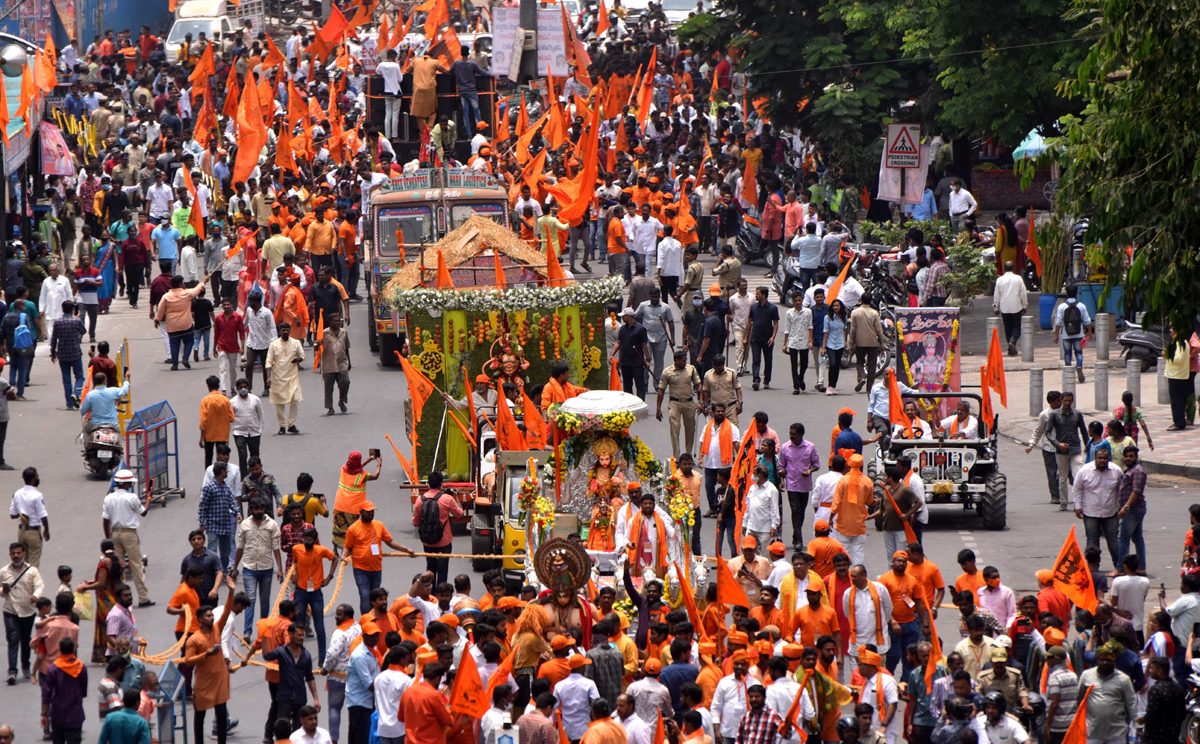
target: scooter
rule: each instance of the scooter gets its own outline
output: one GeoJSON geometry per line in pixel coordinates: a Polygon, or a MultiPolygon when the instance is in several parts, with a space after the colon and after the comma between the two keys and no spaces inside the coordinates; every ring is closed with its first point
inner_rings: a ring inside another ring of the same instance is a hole
{"type": "Polygon", "coordinates": [[[738,256],[743,266],[755,261],[763,261],[774,275],[777,271],[783,256],[780,246],[763,239],[761,222],[756,218],[746,215],[736,241],[738,256]]]}
{"type": "Polygon", "coordinates": [[[119,428],[114,424],[103,423],[94,426],[91,431],[82,433],[83,449],[82,455],[88,470],[93,474],[104,479],[109,478],[123,460],[124,449],[119,428]]]}
{"type": "Polygon", "coordinates": [[[1135,359],[1140,361],[1141,369],[1144,373],[1156,367],[1158,359],[1162,357],[1164,345],[1162,326],[1155,325],[1145,328],[1132,320],[1126,320],[1126,330],[1116,336],[1116,341],[1122,346],[1122,355],[1127,359],[1135,359]]]}

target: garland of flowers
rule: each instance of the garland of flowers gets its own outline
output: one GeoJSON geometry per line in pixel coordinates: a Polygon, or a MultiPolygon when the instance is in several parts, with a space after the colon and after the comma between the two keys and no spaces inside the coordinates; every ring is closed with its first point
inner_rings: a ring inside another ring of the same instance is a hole
{"type": "Polygon", "coordinates": [[[657,490],[662,486],[663,466],[659,460],[655,459],[651,450],[640,437],[633,436],[621,444],[628,462],[633,462],[637,476],[653,489],[657,490]]]}
{"type": "Polygon", "coordinates": [[[690,497],[684,492],[680,476],[676,472],[666,478],[663,488],[663,495],[668,507],[668,512],[673,520],[689,528],[694,524],[694,512],[690,497]]]}
{"type": "Polygon", "coordinates": [[[522,481],[519,493],[518,500],[520,511],[520,519],[519,523],[523,527],[535,509],[537,500],[541,497],[542,489],[538,480],[531,475],[527,475],[522,481]]]}
{"type": "Polygon", "coordinates": [[[505,290],[446,290],[423,288],[385,290],[383,301],[387,306],[402,313],[428,314],[430,310],[462,310],[482,312],[515,311],[537,309],[552,309],[560,307],[607,303],[622,296],[625,282],[618,277],[607,278],[574,284],[564,287],[534,286],[515,286],[505,290]]]}
{"type": "Polygon", "coordinates": [[[584,432],[600,432],[625,433],[636,420],[634,416],[627,411],[619,411],[602,414],[575,413],[562,410],[561,404],[553,404],[548,409],[548,414],[554,424],[562,432],[570,436],[584,432]]]}
{"type": "MultiPolygon", "coordinates": [[[[635,472],[640,481],[655,491],[662,487],[664,470],[662,462],[656,459],[650,449],[640,437],[629,437],[627,432],[613,432],[613,438],[617,441],[626,462],[633,463],[635,472]]],[[[555,482],[555,469],[561,461],[561,470],[565,473],[576,468],[593,440],[589,437],[574,435],[562,441],[541,466],[542,484],[551,485],[555,482]]],[[[564,414],[571,417],[576,414],[564,414]]],[[[553,413],[554,405],[549,410],[553,413]]]]}
{"type": "Polygon", "coordinates": [[[624,616],[627,621],[631,622],[638,617],[638,610],[628,595],[613,603],[613,609],[617,612],[624,616]]]}
{"type": "Polygon", "coordinates": [[[540,496],[535,500],[533,510],[531,514],[532,520],[531,525],[538,529],[540,540],[544,541],[556,523],[556,516],[554,503],[544,496],[540,496]]]}
{"type": "MultiPolygon", "coordinates": [[[[950,392],[949,386],[953,368],[953,363],[958,350],[959,320],[953,320],[952,332],[946,364],[946,368],[943,381],[939,392],[950,392]]],[[[906,346],[903,341],[903,336],[898,327],[897,333],[899,337],[897,345],[899,349],[908,385],[915,388],[914,379],[910,367],[906,346]]],[[[918,397],[915,402],[930,416],[938,406],[937,402],[929,403],[918,397]]]]}

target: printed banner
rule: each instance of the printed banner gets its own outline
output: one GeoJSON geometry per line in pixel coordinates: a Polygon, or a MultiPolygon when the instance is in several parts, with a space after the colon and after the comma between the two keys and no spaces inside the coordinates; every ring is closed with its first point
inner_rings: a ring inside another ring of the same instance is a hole
{"type": "Polygon", "coordinates": [[[61,131],[55,124],[44,121],[40,123],[42,168],[44,175],[74,176],[73,163],[69,148],[61,131]]]}
{"type": "MultiPolygon", "coordinates": [[[[897,347],[896,371],[898,379],[911,387],[930,392],[960,392],[960,378],[959,309],[950,307],[934,308],[894,308],[900,341],[897,347]]],[[[940,398],[935,406],[919,402],[921,418],[930,421],[943,419],[952,414],[957,404],[957,398],[940,398]]]]}

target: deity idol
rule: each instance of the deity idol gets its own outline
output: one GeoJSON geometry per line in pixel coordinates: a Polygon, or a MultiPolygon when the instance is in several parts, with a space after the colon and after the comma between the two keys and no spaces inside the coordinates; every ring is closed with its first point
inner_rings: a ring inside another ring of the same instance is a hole
{"type": "Polygon", "coordinates": [[[596,458],[596,464],[588,472],[589,494],[597,501],[603,501],[613,504],[614,500],[619,500],[625,483],[621,470],[624,461],[618,458],[620,451],[616,442],[610,437],[605,437],[593,443],[592,450],[596,458]]]}

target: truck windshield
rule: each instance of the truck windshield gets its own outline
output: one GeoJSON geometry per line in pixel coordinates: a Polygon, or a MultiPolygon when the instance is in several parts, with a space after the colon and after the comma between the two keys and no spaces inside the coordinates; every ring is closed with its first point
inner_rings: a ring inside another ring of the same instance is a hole
{"type": "Polygon", "coordinates": [[[456,204],[451,206],[451,217],[454,229],[459,227],[474,213],[491,220],[501,225],[505,225],[507,206],[502,203],[480,203],[476,204],[456,204]]]}
{"type": "Polygon", "coordinates": [[[172,26],[167,42],[172,45],[184,42],[186,34],[191,33],[193,42],[199,39],[199,32],[204,32],[210,38],[215,28],[215,19],[183,19],[178,21],[172,26]]]}
{"type": "Polygon", "coordinates": [[[418,245],[423,241],[430,245],[434,241],[433,234],[432,212],[429,206],[410,206],[381,209],[379,216],[379,238],[378,253],[383,256],[399,256],[399,250],[396,232],[400,229],[405,245],[418,245]]]}

